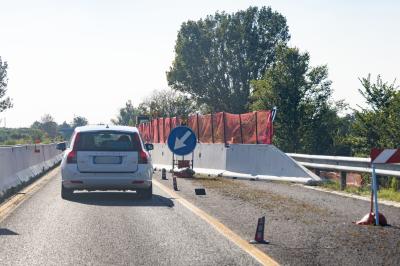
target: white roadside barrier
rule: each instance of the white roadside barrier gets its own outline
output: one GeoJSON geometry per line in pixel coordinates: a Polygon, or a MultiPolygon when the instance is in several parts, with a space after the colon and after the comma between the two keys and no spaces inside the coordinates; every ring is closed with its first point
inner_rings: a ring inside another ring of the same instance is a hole
{"type": "Polygon", "coordinates": [[[0,197],[4,196],[6,192],[10,189],[18,186],[25,182],[26,182],[42,173],[52,167],[60,161],[63,153],[56,149],[56,144],[40,144],[38,145],[32,145],[14,146],[0,147],[0,197]]]}
{"type": "MultiPolygon", "coordinates": [[[[259,144],[232,144],[227,147],[223,144],[204,144],[198,143],[194,152],[194,172],[214,176],[222,176],[231,178],[257,180],[262,180],[285,181],[303,183],[310,183],[321,180],[319,177],[298,163],[273,145],[259,144]]],[[[154,166],[159,169],[164,168],[168,170],[172,170],[172,154],[166,144],[162,144],[154,143],[154,149],[151,153],[154,166]]],[[[192,155],[188,155],[183,158],[187,160],[192,160],[192,155]]],[[[175,158],[181,160],[183,156],[178,156],[175,158]]]]}

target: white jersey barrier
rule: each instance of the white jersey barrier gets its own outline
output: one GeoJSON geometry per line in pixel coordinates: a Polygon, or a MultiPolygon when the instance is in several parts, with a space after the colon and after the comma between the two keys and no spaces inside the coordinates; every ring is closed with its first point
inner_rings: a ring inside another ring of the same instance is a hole
{"type": "Polygon", "coordinates": [[[0,147],[0,197],[4,195],[6,191],[21,184],[21,183],[26,182],[52,167],[60,161],[62,157],[62,153],[56,149],[56,144],[41,144],[37,145],[12,146],[8,147],[0,147]]]}
{"type": "MultiPolygon", "coordinates": [[[[259,180],[275,180],[304,183],[308,183],[321,180],[319,177],[301,165],[281,151],[273,145],[259,144],[232,144],[227,147],[223,144],[197,144],[194,154],[194,169],[196,173],[223,176],[233,178],[259,180]]],[[[155,143],[154,148],[151,152],[153,163],[156,168],[165,168],[169,170],[172,168],[172,154],[166,144],[161,144],[155,143]]],[[[184,157],[184,159],[191,160],[192,156],[191,154],[184,157]]],[[[181,160],[183,156],[177,156],[176,159],[181,160]]]]}

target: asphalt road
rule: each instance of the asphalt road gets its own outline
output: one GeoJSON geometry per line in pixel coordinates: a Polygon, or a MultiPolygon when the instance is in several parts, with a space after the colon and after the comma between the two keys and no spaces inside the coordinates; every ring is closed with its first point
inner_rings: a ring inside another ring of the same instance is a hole
{"type": "Polygon", "coordinates": [[[255,259],[232,242],[219,233],[212,227],[178,202],[156,187],[154,187],[154,196],[152,200],[143,200],[136,198],[133,193],[100,192],[84,193],[72,201],[62,200],[60,196],[60,176],[59,174],[16,209],[0,223],[0,265],[259,265],[255,259]]]}
{"type": "MultiPolygon", "coordinates": [[[[380,210],[386,217],[391,225],[386,227],[374,226],[362,226],[353,224],[367,213],[371,204],[367,201],[345,197],[319,191],[312,190],[302,185],[280,182],[267,182],[198,177],[191,179],[178,179],[179,194],[226,225],[244,239],[248,239],[254,236],[257,220],[261,216],[266,216],[265,233],[265,238],[271,242],[267,245],[257,245],[260,249],[283,265],[396,265],[400,265],[400,209],[396,207],[380,205],[380,210]],[[204,187],[207,192],[207,196],[198,196],[194,195],[194,189],[204,187]]],[[[172,186],[170,175],[168,175],[169,180],[159,182],[167,186],[172,186]]],[[[155,176],[155,180],[160,180],[160,176],[155,176]]]]}

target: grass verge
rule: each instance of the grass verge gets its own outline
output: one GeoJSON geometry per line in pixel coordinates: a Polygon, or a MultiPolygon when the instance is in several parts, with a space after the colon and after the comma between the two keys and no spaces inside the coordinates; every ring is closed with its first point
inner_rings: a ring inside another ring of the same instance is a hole
{"type": "MultiPolygon", "coordinates": [[[[381,199],[389,200],[391,201],[400,202],[400,192],[398,191],[394,191],[393,189],[389,188],[385,188],[381,187],[378,192],[378,197],[381,199]]],[[[344,192],[364,196],[369,196],[371,192],[371,188],[369,187],[359,187],[349,186],[345,188],[344,192]]],[[[319,185],[330,190],[340,191],[340,186],[339,182],[330,180],[327,181],[322,183],[319,185]]]]}

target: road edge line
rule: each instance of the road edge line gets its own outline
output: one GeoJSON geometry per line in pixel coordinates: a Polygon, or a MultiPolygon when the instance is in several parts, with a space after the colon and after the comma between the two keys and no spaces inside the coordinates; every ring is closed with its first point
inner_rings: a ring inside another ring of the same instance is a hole
{"type": "Polygon", "coordinates": [[[279,265],[279,263],[259,249],[253,245],[249,243],[218,220],[196,206],[173,191],[157,181],[153,180],[152,182],[158,187],[173,198],[184,206],[193,213],[205,221],[226,238],[235,244],[240,248],[250,255],[263,265],[279,265]]]}

